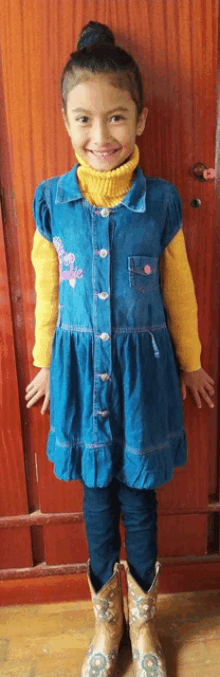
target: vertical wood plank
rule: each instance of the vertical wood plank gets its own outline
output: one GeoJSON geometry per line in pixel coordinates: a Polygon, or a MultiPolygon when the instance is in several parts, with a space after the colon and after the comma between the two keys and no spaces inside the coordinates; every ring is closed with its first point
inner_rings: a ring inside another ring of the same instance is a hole
{"type": "Polygon", "coordinates": [[[14,342],[8,281],[7,269],[4,246],[2,214],[0,204],[0,307],[2,338],[1,337],[0,384],[1,391],[0,414],[0,482],[1,486],[0,499],[0,509],[1,515],[16,515],[28,512],[25,478],[19,409],[19,403],[14,348],[14,342]]]}

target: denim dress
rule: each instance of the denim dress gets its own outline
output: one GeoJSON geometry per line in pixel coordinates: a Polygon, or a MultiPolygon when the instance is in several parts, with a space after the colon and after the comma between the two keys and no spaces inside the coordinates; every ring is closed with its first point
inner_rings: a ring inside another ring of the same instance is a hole
{"type": "Polygon", "coordinates": [[[182,205],[180,196],[174,184],[163,179],[146,176],[138,165],[133,174],[131,187],[119,204],[112,208],[94,206],[84,199],[77,176],[78,163],[70,171],[61,176],[50,178],[39,184],[34,197],[33,208],[36,225],[42,236],[52,242],[57,252],[59,264],[59,294],[57,319],[53,337],[49,377],[50,399],[50,428],[47,440],[47,456],[53,463],[54,475],[61,480],[81,480],[89,487],[106,487],[114,476],[129,486],[141,489],[152,489],[171,481],[176,466],[184,466],[187,462],[187,448],[180,383],[180,371],[167,325],[161,293],[159,263],[162,252],[182,226],[182,205]]]}

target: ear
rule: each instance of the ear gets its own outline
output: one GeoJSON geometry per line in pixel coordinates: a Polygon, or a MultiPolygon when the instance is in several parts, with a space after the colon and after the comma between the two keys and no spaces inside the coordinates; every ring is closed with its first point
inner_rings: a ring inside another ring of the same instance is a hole
{"type": "Polygon", "coordinates": [[[143,132],[145,128],[146,120],[148,113],[148,108],[144,107],[144,108],[139,118],[136,129],[136,133],[137,135],[141,135],[143,132]]]}
{"type": "Polygon", "coordinates": [[[63,119],[64,120],[64,124],[69,135],[70,135],[70,132],[68,119],[65,111],[63,107],[61,110],[63,119]]]}

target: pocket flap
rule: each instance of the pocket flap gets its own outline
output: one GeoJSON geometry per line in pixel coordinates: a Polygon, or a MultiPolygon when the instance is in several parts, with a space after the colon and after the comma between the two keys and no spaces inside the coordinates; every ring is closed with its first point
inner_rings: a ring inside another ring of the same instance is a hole
{"type": "Polygon", "coordinates": [[[155,258],[148,256],[129,256],[128,259],[128,270],[131,272],[137,273],[142,275],[146,277],[157,272],[158,263],[159,257],[155,258]]]}

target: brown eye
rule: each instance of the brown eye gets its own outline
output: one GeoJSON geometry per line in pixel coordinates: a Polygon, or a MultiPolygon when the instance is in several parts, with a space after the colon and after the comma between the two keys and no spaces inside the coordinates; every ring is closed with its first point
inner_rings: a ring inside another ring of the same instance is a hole
{"type": "Polygon", "coordinates": [[[84,119],[88,120],[88,117],[84,116],[80,117],[82,118],[77,118],[76,121],[80,121],[80,120],[84,119]]]}
{"type": "Polygon", "coordinates": [[[124,119],[122,116],[118,115],[114,115],[113,117],[118,117],[116,118],[124,119]]]}

